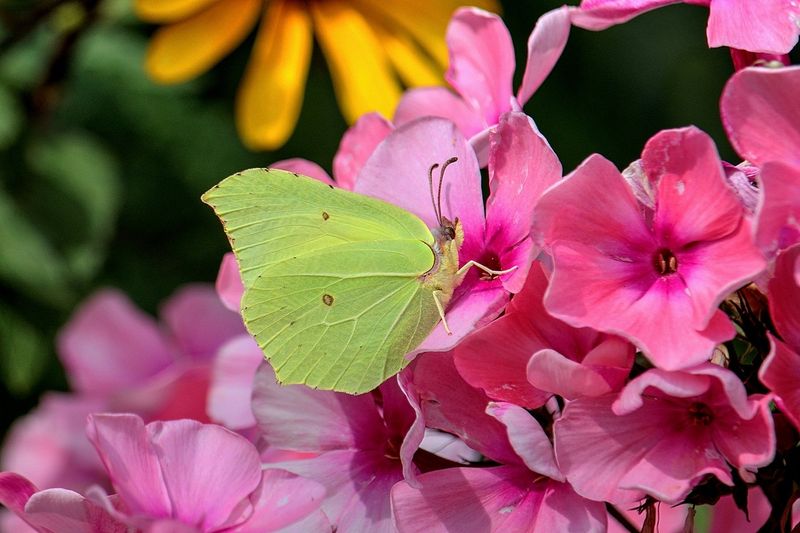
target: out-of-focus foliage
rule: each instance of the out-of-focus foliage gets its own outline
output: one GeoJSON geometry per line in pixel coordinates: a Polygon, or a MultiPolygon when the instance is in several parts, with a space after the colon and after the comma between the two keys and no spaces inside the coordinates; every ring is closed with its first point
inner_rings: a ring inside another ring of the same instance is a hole
{"type": "MultiPolygon", "coordinates": [[[[63,374],[55,356],[53,338],[76,304],[100,286],[118,286],[149,313],[182,282],[212,280],[228,244],[214,216],[199,200],[200,194],[227,174],[290,157],[305,157],[328,168],[346,126],[338,107],[327,66],[321,53],[312,54],[302,110],[294,134],[280,151],[256,153],[246,150],[234,129],[235,97],[253,45],[253,36],[216,67],[188,83],[166,87],[150,82],[142,66],[153,28],[136,20],[130,0],[7,0],[0,7],[0,323],[0,393],[2,429],[34,404],[42,390],[65,388],[63,374]]],[[[705,39],[706,9],[683,5],[669,7],[600,33],[573,29],[563,58],[527,107],[568,171],[592,152],[601,152],[621,167],[637,157],[644,142],[657,130],[695,123],[726,147],[716,99],[732,69],[727,50],[709,50],[705,39]]],[[[555,0],[503,1],[503,9],[522,63],[527,35],[540,14],[559,5],[555,0]]],[[[732,150],[725,148],[722,156],[732,160],[732,150]]]]}

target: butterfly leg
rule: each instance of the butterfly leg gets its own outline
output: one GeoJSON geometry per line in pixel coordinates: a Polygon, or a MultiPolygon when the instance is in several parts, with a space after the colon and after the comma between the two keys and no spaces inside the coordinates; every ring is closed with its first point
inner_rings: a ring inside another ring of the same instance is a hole
{"type": "Polygon", "coordinates": [[[437,309],[440,315],[443,326],[445,330],[448,335],[452,335],[452,333],[448,326],[445,316],[444,309],[440,299],[440,295],[444,292],[440,290],[434,290],[432,293],[437,309]]]}
{"type": "Polygon", "coordinates": [[[474,261],[475,260],[471,260],[466,263],[457,271],[456,276],[462,276],[473,266],[481,270],[486,274],[483,275],[488,275],[488,279],[493,279],[501,275],[506,274],[512,272],[518,268],[516,265],[508,269],[502,270],[493,270],[481,264],[474,261]]]}

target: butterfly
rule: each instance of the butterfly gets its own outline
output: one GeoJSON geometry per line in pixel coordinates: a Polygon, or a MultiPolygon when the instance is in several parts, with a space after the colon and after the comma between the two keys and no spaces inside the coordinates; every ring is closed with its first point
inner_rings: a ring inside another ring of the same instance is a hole
{"type": "Polygon", "coordinates": [[[201,196],[220,218],[238,262],[245,289],[241,310],[244,322],[270,362],[281,384],[303,384],[317,388],[357,394],[370,391],[408,364],[405,355],[418,347],[440,321],[449,334],[444,310],[469,267],[476,266],[492,278],[514,270],[494,271],[471,260],[459,268],[458,250],[465,236],[458,219],[451,221],[441,215],[441,189],[445,169],[457,159],[430,166],[428,179],[438,227],[431,230],[415,215],[382,200],[340,189],[308,177],[277,169],[251,169],[228,177],[201,196]],[[434,172],[439,167],[438,196],[434,199],[434,172]]]}

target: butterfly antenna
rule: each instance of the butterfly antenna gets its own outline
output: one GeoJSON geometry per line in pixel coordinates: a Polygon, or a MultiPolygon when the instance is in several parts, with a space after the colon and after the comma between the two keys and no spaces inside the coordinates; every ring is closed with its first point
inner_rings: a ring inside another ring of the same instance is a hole
{"type": "MultiPolygon", "coordinates": [[[[437,207],[437,203],[434,196],[433,175],[433,171],[440,166],[438,163],[434,163],[429,169],[428,175],[429,179],[430,195],[436,218],[437,222],[441,227],[441,213],[437,207]]],[[[441,176],[440,178],[440,184],[441,182],[441,176]]]]}
{"type": "Polygon", "coordinates": [[[440,225],[442,225],[441,210],[441,197],[443,181],[444,174],[447,167],[452,164],[458,161],[458,157],[451,157],[443,163],[440,170],[437,199],[437,203],[439,216],[438,220],[440,225]]]}

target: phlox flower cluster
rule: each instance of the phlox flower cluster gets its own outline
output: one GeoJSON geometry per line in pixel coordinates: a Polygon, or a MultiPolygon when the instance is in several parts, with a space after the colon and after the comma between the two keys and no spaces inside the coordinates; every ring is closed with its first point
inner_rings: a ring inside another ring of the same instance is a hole
{"type": "Polygon", "coordinates": [[[660,0],[584,0],[581,5],[545,13],[532,30],[521,86],[513,92],[514,51],[500,17],[472,7],[456,10],[446,31],[451,63],[445,77],[452,88],[413,89],[404,95],[391,120],[374,113],[363,115],[342,139],[330,175],[316,163],[296,158],[272,164],[349,190],[387,200],[436,226],[427,180],[431,164],[459,157],[449,169],[441,214],[461,221],[465,236],[458,258],[512,273],[493,278],[470,272],[455,292],[446,313],[452,336],[440,324],[412,354],[409,366],[370,393],[356,396],[297,385],[281,386],[238,314],[244,288],[232,253],[223,258],[216,287],[189,286],[165,303],[160,326],[115,291],[101,291],[84,304],[61,332],[58,349],[75,393],[46,396],[37,410],[17,423],[3,449],[0,500],[11,512],[3,522],[14,531],[261,531],[420,532],[689,531],[699,512],[712,531],[788,530],[800,516],[792,513],[800,420],[800,137],[800,67],[786,66],[798,33],[796,4],[782,0],[757,2],[693,1],[709,7],[708,45],[731,47],[738,67],[721,93],[720,110],[725,132],[742,161],[722,162],[712,137],[693,126],[658,131],[642,146],[641,157],[620,167],[596,153],[567,174],[545,136],[522,108],[558,61],[573,25],[598,30],[671,2],[660,0]]]}

